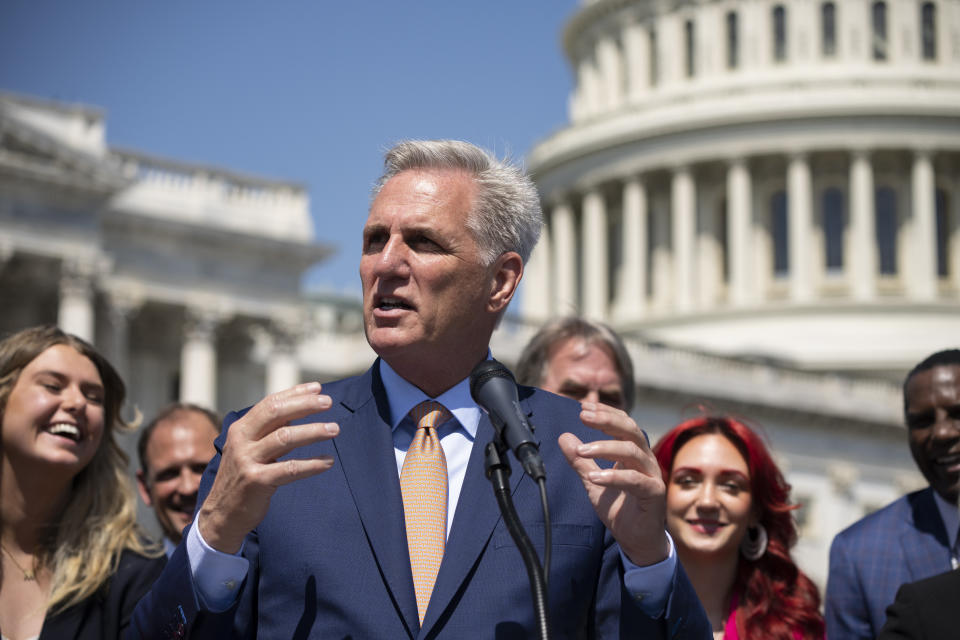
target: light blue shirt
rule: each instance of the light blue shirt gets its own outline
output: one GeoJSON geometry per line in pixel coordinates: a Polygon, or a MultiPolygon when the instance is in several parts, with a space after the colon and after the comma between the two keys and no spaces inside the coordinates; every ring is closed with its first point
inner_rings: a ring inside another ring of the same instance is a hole
{"type": "MultiPolygon", "coordinates": [[[[470,395],[468,377],[436,398],[431,398],[418,388],[399,376],[385,361],[380,360],[380,372],[391,413],[390,417],[398,477],[415,429],[412,421],[404,419],[413,407],[426,400],[434,400],[444,405],[455,417],[439,427],[438,432],[446,459],[449,480],[447,526],[448,535],[463,484],[467,465],[475,439],[482,411],[470,395]]],[[[192,526],[186,536],[187,552],[193,577],[201,603],[206,609],[216,612],[226,610],[233,604],[249,568],[249,562],[243,556],[223,553],[212,548],[203,539],[197,526],[192,526]]],[[[621,551],[621,558],[625,566],[624,583],[646,614],[656,618],[661,615],[668,599],[677,561],[673,541],[668,536],[670,550],[668,558],[660,563],[646,567],[634,566],[621,551]]]]}

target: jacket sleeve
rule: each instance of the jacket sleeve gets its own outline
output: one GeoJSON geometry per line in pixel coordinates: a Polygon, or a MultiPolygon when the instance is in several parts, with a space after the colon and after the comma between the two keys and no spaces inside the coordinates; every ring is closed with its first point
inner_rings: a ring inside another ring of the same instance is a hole
{"type": "Polygon", "coordinates": [[[653,618],[645,613],[639,603],[624,585],[622,565],[619,548],[614,542],[606,551],[598,589],[596,631],[594,638],[643,638],[653,640],[711,640],[713,636],[709,621],[692,586],[679,561],[672,577],[667,602],[660,616],[653,618]]]}
{"type": "Polygon", "coordinates": [[[836,537],[831,545],[829,560],[829,568],[825,602],[825,617],[827,637],[845,640],[871,640],[875,634],[870,621],[870,617],[856,565],[850,549],[850,541],[847,535],[841,533],[836,537]]]}

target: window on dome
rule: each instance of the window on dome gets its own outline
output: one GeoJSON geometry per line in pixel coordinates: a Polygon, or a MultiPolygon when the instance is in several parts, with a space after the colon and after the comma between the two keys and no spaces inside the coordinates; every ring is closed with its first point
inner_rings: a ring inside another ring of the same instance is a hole
{"type": "Polygon", "coordinates": [[[696,67],[695,57],[696,53],[695,44],[696,46],[694,24],[692,20],[686,20],[684,25],[685,39],[686,71],[686,77],[692,77],[695,75],[696,67]]]}
{"type": "Polygon", "coordinates": [[[786,276],[789,268],[788,241],[788,222],[787,197],[785,191],[778,191],[771,197],[771,232],[773,248],[773,257],[774,275],[780,277],[786,276]]]}
{"type": "Polygon", "coordinates": [[[844,237],[845,217],[843,193],[840,189],[832,187],[825,190],[822,197],[823,225],[825,248],[825,265],[828,271],[842,271],[844,259],[844,237]]]}
{"type": "Polygon", "coordinates": [[[948,254],[950,227],[949,206],[947,192],[942,189],[937,189],[935,198],[936,208],[936,222],[937,272],[938,276],[944,278],[949,276],[948,254]]]}
{"type": "Polygon", "coordinates": [[[936,60],[936,8],[934,2],[924,2],[921,8],[921,20],[922,56],[924,60],[936,60]]]}
{"type": "Polygon", "coordinates": [[[785,7],[781,5],[777,5],[772,9],[773,29],[773,56],[775,61],[780,62],[786,59],[787,44],[786,23],[786,11],[785,7]]]}
{"type": "Polygon", "coordinates": [[[881,275],[897,275],[897,226],[896,193],[891,187],[880,187],[875,191],[876,236],[879,261],[879,271],[881,275]]]}
{"type": "Polygon", "coordinates": [[[833,2],[824,2],[821,6],[821,33],[822,55],[825,57],[835,57],[837,46],[836,35],[836,4],[833,2]]]}
{"type": "Polygon", "coordinates": [[[649,29],[649,35],[648,39],[649,45],[649,54],[648,58],[649,64],[649,70],[650,86],[656,86],[659,81],[659,63],[658,54],[657,33],[655,28],[652,25],[649,29]]]}
{"type": "Polygon", "coordinates": [[[739,63],[739,58],[738,17],[736,12],[731,11],[726,14],[727,38],[727,68],[732,69],[737,68],[739,63]]]}
{"type": "Polygon", "coordinates": [[[873,2],[872,9],[872,45],[873,59],[878,60],[886,60],[888,52],[887,17],[887,7],[886,2],[881,1],[873,2]]]}

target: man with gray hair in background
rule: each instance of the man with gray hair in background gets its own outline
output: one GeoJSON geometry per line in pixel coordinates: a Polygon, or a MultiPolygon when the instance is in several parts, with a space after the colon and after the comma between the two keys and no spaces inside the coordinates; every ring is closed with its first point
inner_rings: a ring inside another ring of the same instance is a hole
{"type": "Polygon", "coordinates": [[[517,367],[517,379],[520,384],[536,387],[583,402],[599,402],[630,413],[636,396],[632,361],[621,338],[608,325],[573,316],[551,320],[531,339],[521,354],[517,367]]]}
{"type": "MultiPolygon", "coordinates": [[[[366,339],[379,358],[360,376],[321,385],[313,381],[271,395],[248,409],[229,415],[201,484],[199,513],[152,591],[138,604],[128,637],[359,638],[531,638],[538,630],[528,579],[484,473],[484,446],[495,436],[493,424],[470,395],[470,371],[490,357],[489,338],[513,296],[543,223],[536,188],[521,170],[468,143],[456,141],[406,141],[388,151],[364,228],[360,266],[366,339]]],[[[552,559],[547,597],[553,637],[710,638],[709,622],[680,564],[665,528],[665,488],[657,462],[641,432],[624,413],[599,404],[591,413],[537,389],[519,387],[519,403],[535,425],[547,478],[545,490],[552,515],[552,559]]],[[[542,540],[545,526],[538,483],[518,470],[510,477],[512,499],[535,544],[542,540]]]]}

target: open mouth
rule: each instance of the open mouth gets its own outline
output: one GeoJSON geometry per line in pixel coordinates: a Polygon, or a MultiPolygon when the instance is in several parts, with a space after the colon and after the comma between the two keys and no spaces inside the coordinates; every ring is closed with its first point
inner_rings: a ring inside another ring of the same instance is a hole
{"type": "Polygon", "coordinates": [[[723,523],[715,520],[707,520],[697,519],[687,521],[695,531],[702,533],[712,534],[727,526],[727,523],[723,523]]]}
{"type": "Polygon", "coordinates": [[[935,464],[939,466],[949,473],[960,472],[960,453],[954,454],[946,455],[935,458],[935,464]]]}
{"type": "Polygon", "coordinates": [[[81,438],[81,433],[79,428],[73,424],[60,422],[62,423],[56,423],[47,428],[46,431],[51,434],[71,440],[75,442],[79,442],[81,438]]]}
{"type": "Polygon", "coordinates": [[[386,311],[397,309],[408,310],[413,310],[412,306],[400,298],[388,296],[384,296],[379,298],[376,303],[375,308],[386,311]]]}
{"type": "Polygon", "coordinates": [[[188,507],[187,506],[175,507],[171,509],[175,514],[188,523],[192,519],[194,511],[195,505],[192,506],[188,507]]]}

